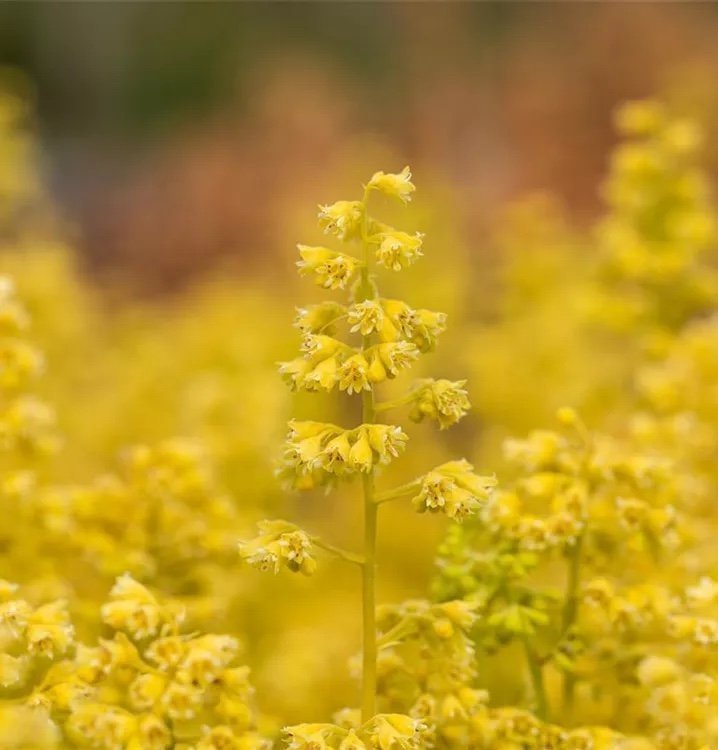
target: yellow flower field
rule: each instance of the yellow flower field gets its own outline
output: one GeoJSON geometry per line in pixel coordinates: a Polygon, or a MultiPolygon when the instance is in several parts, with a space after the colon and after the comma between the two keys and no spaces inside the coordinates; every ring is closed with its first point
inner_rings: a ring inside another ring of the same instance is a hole
{"type": "Polygon", "coordinates": [[[87,273],[41,182],[26,102],[8,91],[0,97],[0,748],[388,750],[707,750],[718,747],[718,338],[718,209],[702,155],[711,137],[696,120],[659,101],[629,101],[615,113],[616,145],[600,188],[603,210],[588,226],[570,222],[549,199],[526,199],[505,213],[492,240],[501,262],[467,253],[452,228],[452,193],[437,176],[397,164],[364,164],[351,194],[300,195],[279,222],[286,245],[271,263],[240,276],[220,269],[175,296],[144,301],[113,284],[98,285],[87,273]]]}

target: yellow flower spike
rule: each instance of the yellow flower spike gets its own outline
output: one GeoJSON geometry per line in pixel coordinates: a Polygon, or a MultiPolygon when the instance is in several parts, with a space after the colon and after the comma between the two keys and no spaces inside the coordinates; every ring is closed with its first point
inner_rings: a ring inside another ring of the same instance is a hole
{"type": "MultiPolygon", "coordinates": [[[[452,518],[461,519],[483,507],[496,480],[476,475],[468,461],[450,462],[442,466],[436,488],[428,479],[422,492],[420,479],[388,492],[376,492],[377,469],[397,457],[409,438],[398,426],[377,423],[377,416],[386,410],[408,404],[416,394],[394,400],[376,403],[376,386],[412,365],[421,353],[433,350],[447,323],[445,314],[427,310],[416,310],[401,300],[381,298],[375,265],[397,271],[409,266],[422,255],[423,235],[401,231],[376,220],[368,214],[367,203],[374,190],[407,201],[414,189],[408,168],[399,174],[376,173],[366,186],[362,201],[343,201],[320,207],[320,227],[342,241],[357,240],[358,258],[347,256],[346,269],[330,248],[300,246],[300,271],[315,274],[320,285],[340,289],[348,276],[357,273],[348,306],[314,306],[299,309],[295,324],[306,336],[302,351],[311,369],[296,360],[280,365],[281,373],[293,388],[330,390],[335,384],[349,395],[361,395],[363,423],[349,430],[332,425],[292,422],[278,474],[290,488],[301,489],[332,486],[336,480],[361,477],[366,531],[362,556],[355,555],[313,538],[316,545],[362,567],[363,592],[362,703],[362,728],[331,725],[301,725],[286,729],[291,748],[343,748],[347,750],[358,742],[373,750],[417,750],[430,740],[427,730],[408,715],[376,715],[378,668],[386,678],[402,659],[392,651],[403,645],[401,638],[426,638],[429,650],[439,647],[448,660],[443,677],[435,665],[426,680],[447,695],[446,680],[457,688],[463,679],[470,679],[471,644],[461,626],[469,615],[465,612],[442,613],[422,603],[415,612],[410,606],[400,622],[384,623],[379,628],[387,640],[378,659],[375,594],[377,512],[381,503],[421,491],[414,503],[422,509],[441,510],[452,518]],[[339,338],[340,334],[361,336],[361,345],[354,348],[339,338]]],[[[295,554],[294,568],[310,574],[315,567],[298,534],[282,538],[265,533],[241,546],[241,555],[253,564],[275,570],[282,564],[282,555],[295,554]]],[[[469,407],[464,381],[425,381],[429,403],[428,412],[444,428],[462,418],[469,407]]],[[[461,736],[461,728],[454,728],[455,737],[461,736]]],[[[422,684],[419,695],[428,693],[422,684]]]]}
{"type": "Polygon", "coordinates": [[[374,174],[366,186],[368,190],[376,190],[388,196],[397,198],[404,203],[410,202],[412,193],[417,189],[411,181],[412,175],[409,167],[406,165],[400,173],[386,173],[379,171],[374,174]]]}

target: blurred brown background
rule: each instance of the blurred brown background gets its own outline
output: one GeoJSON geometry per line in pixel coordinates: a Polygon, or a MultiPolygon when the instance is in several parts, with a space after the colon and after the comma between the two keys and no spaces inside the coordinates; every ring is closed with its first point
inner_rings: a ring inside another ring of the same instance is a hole
{"type": "Polygon", "coordinates": [[[621,99],[661,94],[717,123],[714,89],[718,64],[718,4],[710,3],[129,3],[22,3],[0,3],[0,63],[23,69],[34,87],[45,172],[89,268],[97,274],[128,276],[138,290],[149,293],[178,288],[221,260],[241,260],[242,266],[272,263],[285,237],[277,224],[297,198],[303,210],[327,196],[327,175],[341,173],[342,165],[363,161],[363,172],[412,165],[420,185],[431,179],[450,189],[468,247],[478,248],[498,209],[510,198],[541,188],[557,193],[580,223],[599,209],[597,189],[612,139],[611,112],[621,99]]]}

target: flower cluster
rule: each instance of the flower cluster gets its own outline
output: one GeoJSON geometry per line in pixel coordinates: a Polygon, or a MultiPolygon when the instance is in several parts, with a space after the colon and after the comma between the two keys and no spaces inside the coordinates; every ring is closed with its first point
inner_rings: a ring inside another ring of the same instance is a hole
{"type": "Polygon", "coordinates": [[[572,696],[582,682],[589,682],[613,669],[619,685],[626,644],[639,633],[649,642],[648,632],[667,620],[671,596],[659,596],[655,588],[638,583],[654,563],[655,555],[679,549],[684,537],[677,508],[679,484],[670,465],[656,456],[635,454],[607,436],[589,432],[574,410],[560,410],[561,431],[534,431],[527,439],[506,441],[506,454],[512,464],[520,469],[513,480],[483,502],[478,522],[450,534],[441,556],[439,597],[463,596],[477,604],[483,616],[474,631],[478,648],[492,654],[514,642],[525,643],[528,670],[532,678],[533,706],[540,718],[549,716],[544,673],[552,669],[563,674],[565,696],[572,696]],[[625,586],[633,585],[623,598],[613,597],[608,619],[599,626],[591,608],[583,605],[584,597],[605,598],[611,587],[605,578],[609,572],[625,586]],[[564,591],[538,583],[542,571],[550,570],[560,560],[565,567],[564,591]],[[631,570],[622,570],[620,559],[628,552],[632,558],[631,570]],[[594,572],[597,580],[581,584],[582,577],[594,572]]]}
{"type": "Polygon", "coordinates": [[[468,393],[465,388],[466,380],[457,381],[425,379],[418,382],[411,396],[411,410],[409,415],[412,420],[419,422],[426,418],[436,420],[442,430],[452,426],[463,418],[470,408],[468,393]]]}
{"type": "Polygon", "coordinates": [[[618,147],[613,155],[612,168],[604,189],[610,212],[599,226],[599,240],[607,291],[602,315],[623,324],[674,329],[715,306],[718,301],[718,272],[703,260],[715,243],[718,231],[706,178],[695,162],[703,139],[700,130],[691,119],[672,117],[656,102],[632,102],[620,110],[617,117],[618,128],[629,140],[618,147]]]}
{"type": "MultiPolygon", "coordinates": [[[[105,474],[87,485],[53,485],[36,487],[22,502],[28,523],[42,529],[46,539],[67,558],[59,564],[68,568],[80,562],[84,567],[83,577],[104,587],[114,577],[126,571],[141,578],[152,576],[169,593],[184,593],[181,588],[199,573],[197,562],[201,561],[209,572],[235,555],[237,535],[241,527],[236,506],[218,487],[207,455],[194,442],[174,439],[152,446],[136,446],[126,450],[116,473],[105,474]]],[[[193,617],[199,610],[202,596],[184,596],[193,617]]]]}
{"type": "Polygon", "coordinates": [[[290,429],[287,439],[283,461],[279,471],[280,476],[292,478],[293,486],[299,489],[306,489],[318,484],[327,484],[334,478],[341,478],[371,471],[374,467],[386,464],[398,456],[408,439],[405,433],[397,426],[381,424],[363,424],[351,430],[346,430],[335,425],[317,422],[292,420],[289,425],[290,429]]]}
{"type": "Polygon", "coordinates": [[[16,691],[28,686],[38,670],[47,669],[47,665],[66,656],[74,645],[74,633],[65,602],[59,601],[35,607],[25,600],[17,596],[17,586],[6,581],[0,580],[0,688],[16,691]]]}
{"type": "Polygon", "coordinates": [[[240,543],[239,549],[240,555],[248,564],[262,571],[270,571],[277,574],[282,566],[293,572],[300,572],[306,575],[311,575],[316,570],[316,562],[312,554],[312,546],[311,541],[307,534],[293,524],[277,520],[271,521],[262,521],[258,524],[259,530],[259,536],[249,541],[240,543]]]}
{"type": "Polygon", "coordinates": [[[441,464],[419,480],[419,492],[411,501],[419,512],[429,511],[433,513],[442,512],[451,518],[459,520],[477,513],[487,502],[496,483],[495,477],[481,476],[474,473],[473,467],[466,459],[441,464]]]}
{"type": "Polygon", "coordinates": [[[26,334],[29,323],[29,317],[17,298],[13,282],[8,276],[0,276],[0,392],[3,396],[0,408],[0,450],[18,453],[46,453],[56,448],[55,420],[53,411],[31,392],[37,378],[43,373],[44,360],[40,350],[27,340],[26,334]]]}
{"type": "MultiPolygon", "coordinates": [[[[28,726],[38,731],[39,746],[55,747],[61,732],[72,747],[111,750],[115,748],[165,750],[175,747],[197,750],[268,750],[272,743],[256,734],[252,690],[247,667],[236,665],[239,645],[234,637],[204,634],[181,634],[179,610],[158,600],[149,590],[128,576],[119,578],[102,610],[102,619],[114,632],[112,638],[102,639],[94,647],[75,642],[68,614],[60,601],[35,608],[22,599],[15,599],[15,587],[3,582],[0,609],[0,666],[3,689],[11,689],[17,697],[14,722],[20,722],[24,712],[28,712],[28,726]]],[[[14,735],[5,733],[0,720],[0,741],[14,735]]],[[[19,743],[22,733],[15,733],[19,743]]]]}
{"type": "Polygon", "coordinates": [[[337,724],[304,724],[288,727],[284,730],[288,743],[287,750],[420,750],[426,746],[425,742],[427,727],[419,720],[403,714],[379,714],[363,724],[355,727],[347,727],[337,724]]]}
{"type": "MultiPolygon", "coordinates": [[[[300,310],[295,324],[304,334],[302,348],[303,356],[280,364],[280,372],[292,389],[331,391],[336,386],[350,394],[372,389],[373,385],[395,377],[401,371],[410,367],[420,354],[435,348],[437,336],[445,329],[445,315],[428,310],[414,310],[401,301],[388,299],[370,299],[347,306],[324,303],[300,310]],[[340,319],[346,319],[350,331],[365,337],[375,335],[377,343],[369,347],[357,348],[344,343],[328,333],[340,319]]],[[[439,391],[434,400],[441,400],[444,391],[451,387],[448,381],[438,381],[449,385],[438,386],[439,391]]],[[[456,394],[446,394],[444,401],[459,400],[456,394]]],[[[464,392],[461,402],[464,409],[468,408],[468,398],[464,392]]],[[[453,389],[461,388],[460,384],[453,389]]]]}

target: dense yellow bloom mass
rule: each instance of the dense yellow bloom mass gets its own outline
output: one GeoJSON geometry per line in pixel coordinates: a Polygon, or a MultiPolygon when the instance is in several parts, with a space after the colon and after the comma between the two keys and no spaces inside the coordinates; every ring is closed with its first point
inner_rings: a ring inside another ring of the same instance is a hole
{"type": "Polygon", "coordinates": [[[501,232],[500,283],[472,273],[452,247],[433,248],[449,210],[417,214],[411,171],[374,173],[360,198],[320,206],[317,244],[299,245],[298,274],[316,282],[315,295],[340,294],[299,305],[289,327],[295,284],[286,280],[288,315],[277,314],[276,295],[226,278],[175,302],[172,312],[126,303],[106,314],[63,252],[37,240],[37,213],[16,208],[44,204],[21,101],[2,94],[0,107],[4,171],[0,179],[0,516],[0,746],[16,750],[90,748],[113,750],[318,750],[707,750],[718,746],[718,552],[715,544],[718,436],[718,218],[708,176],[700,167],[701,131],[694,121],[653,102],[632,103],[616,116],[624,142],[616,148],[604,189],[606,211],[590,230],[573,229],[542,202],[514,212],[501,232]],[[395,207],[425,225],[427,235],[385,222],[395,207]],[[428,593],[422,577],[437,534],[444,533],[428,593]],[[361,571],[363,605],[359,613],[356,572],[361,571]],[[298,351],[274,371],[297,337],[298,351]],[[280,434],[292,412],[283,450],[280,434]],[[305,491],[298,500],[281,488],[305,491]]]}

